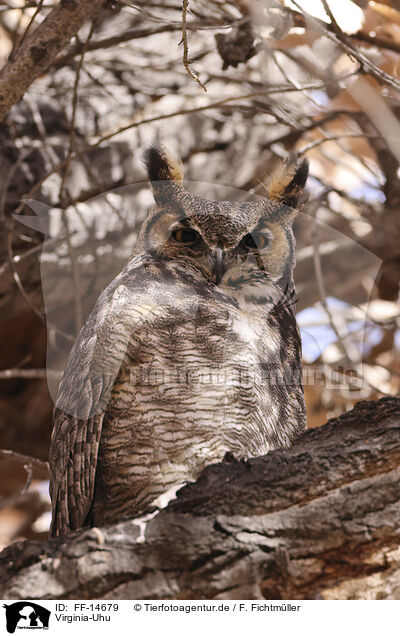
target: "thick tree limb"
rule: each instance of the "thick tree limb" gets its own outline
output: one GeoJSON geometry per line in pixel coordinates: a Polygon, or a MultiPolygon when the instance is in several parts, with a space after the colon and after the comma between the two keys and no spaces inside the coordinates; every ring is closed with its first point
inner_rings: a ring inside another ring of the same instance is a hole
{"type": "Polygon", "coordinates": [[[196,483],[183,487],[175,501],[141,527],[135,519],[102,529],[87,529],[47,543],[19,542],[4,550],[0,558],[0,596],[6,599],[85,598],[215,599],[400,598],[400,399],[385,398],[379,401],[359,403],[355,409],[317,429],[309,430],[301,436],[292,448],[273,452],[266,456],[245,462],[222,463],[208,467],[196,483]]]}
{"type": "Polygon", "coordinates": [[[4,118],[11,108],[22,96],[36,78],[47,70],[55,58],[78,31],[86,20],[102,6],[105,0],[61,0],[60,4],[50,11],[46,18],[34,31],[29,34],[13,56],[0,71],[0,122],[4,118]]]}

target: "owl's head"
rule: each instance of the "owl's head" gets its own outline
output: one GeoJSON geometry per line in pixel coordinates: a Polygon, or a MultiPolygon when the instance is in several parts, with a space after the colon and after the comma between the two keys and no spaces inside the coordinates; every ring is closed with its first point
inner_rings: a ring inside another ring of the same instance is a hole
{"type": "Polygon", "coordinates": [[[164,150],[152,147],[146,151],[145,158],[149,179],[152,185],[156,206],[146,220],[139,235],[135,253],[153,252],[168,260],[178,260],[188,268],[233,298],[245,295],[248,302],[261,303],[274,296],[275,300],[292,288],[292,274],[295,261],[292,225],[300,204],[308,174],[308,162],[305,158],[300,164],[291,158],[280,163],[265,183],[269,197],[256,202],[238,202],[208,200],[190,193],[182,185],[183,174],[180,164],[172,160],[164,150]]]}

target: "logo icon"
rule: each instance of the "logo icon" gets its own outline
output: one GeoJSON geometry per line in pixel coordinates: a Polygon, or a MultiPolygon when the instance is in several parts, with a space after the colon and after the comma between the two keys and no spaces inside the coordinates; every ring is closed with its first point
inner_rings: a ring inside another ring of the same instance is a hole
{"type": "Polygon", "coordinates": [[[51,612],[47,609],[33,602],[20,601],[8,605],[6,604],[3,605],[6,611],[6,626],[8,633],[13,634],[16,629],[48,629],[49,619],[51,612]]]}

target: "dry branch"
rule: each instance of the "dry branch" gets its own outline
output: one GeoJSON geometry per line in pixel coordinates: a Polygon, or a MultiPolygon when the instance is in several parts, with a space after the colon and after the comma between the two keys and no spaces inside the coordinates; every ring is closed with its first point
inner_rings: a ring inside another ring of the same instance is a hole
{"type": "MultiPolygon", "coordinates": [[[[21,18],[7,28],[8,8],[0,12],[6,34],[14,52],[0,75],[0,114],[28,89],[0,127],[0,307],[3,323],[2,358],[0,374],[0,445],[30,453],[33,439],[37,455],[45,457],[48,450],[51,404],[44,378],[46,361],[43,326],[36,326],[34,312],[43,319],[42,277],[49,341],[54,347],[49,386],[54,386],[76,324],[82,324],[102,288],[127,263],[146,204],[144,194],[135,187],[115,201],[112,189],[140,182],[144,175],[138,158],[146,139],[157,138],[183,156],[187,178],[259,191],[259,177],[290,150],[310,155],[312,170],[309,209],[320,195],[318,254],[313,253],[313,235],[305,214],[298,218],[296,228],[298,252],[296,278],[299,311],[313,305],[321,296],[334,297],[351,305],[353,311],[337,310],[338,334],[356,363],[363,354],[365,377],[381,391],[398,393],[399,367],[393,340],[400,324],[398,315],[387,318],[372,330],[370,314],[357,331],[352,331],[358,303],[363,307],[376,297],[394,302],[398,297],[400,274],[400,184],[395,137],[376,124],[399,116],[395,54],[400,51],[390,20],[378,24],[365,19],[362,32],[349,35],[329,11],[334,1],[326,0],[329,24],[284,6],[253,20],[258,56],[235,69],[221,70],[214,32],[223,30],[228,43],[248,18],[243,2],[221,3],[190,0],[191,20],[182,22],[182,3],[133,3],[108,4],[92,16],[93,39],[86,39],[90,28],[79,29],[79,23],[102,3],[61,0],[50,5],[39,1],[16,11],[21,18]],[[58,229],[56,238],[46,229],[41,273],[38,260],[43,240],[34,221],[21,225],[12,215],[29,214],[25,199],[35,198],[57,208],[67,208],[71,231],[58,229]],[[182,63],[182,47],[187,70],[195,66],[209,91],[199,97],[182,63]],[[376,118],[368,97],[353,99],[369,85],[377,99],[376,118]],[[183,26],[190,46],[177,47],[183,26]],[[376,287],[369,296],[380,258],[382,265],[376,287]],[[268,37],[266,27],[271,17],[275,27],[268,37]],[[372,345],[379,330],[382,341],[372,345]]],[[[338,412],[353,405],[354,393],[344,389],[353,377],[342,372],[343,352],[333,344],[334,360],[323,364],[320,358],[313,363],[329,382],[307,383],[310,422],[324,422],[326,411],[338,412]]],[[[377,315],[385,309],[378,300],[377,315]]]]}
{"type": "Polygon", "coordinates": [[[4,118],[11,108],[22,96],[36,78],[47,70],[55,58],[59,54],[81,27],[85,21],[93,15],[103,4],[105,0],[62,0],[58,6],[51,10],[43,22],[25,38],[23,42],[12,57],[0,71],[0,122],[4,118]]]}
{"type": "Polygon", "coordinates": [[[29,491],[32,481],[34,469],[41,474],[41,477],[48,479],[49,475],[49,464],[34,457],[25,455],[11,450],[0,449],[0,457],[4,457],[9,460],[22,463],[26,474],[25,482],[20,489],[9,496],[0,499],[0,510],[7,507],[27,502],[32,499],[37,499],[37,493],[29,491]]]}
{"type": "Polygon", "coordinates": [[[144,538],[136,521],[127,521],[101,529],[88,529],[45,543],[27,541],[17,543],[4,550],[0,558],[0,596],[6,599],[31,598],[70,598],[231,599],[400,598],[400,557],[398,548],[400,529],[400,399],[385,398],[377,402],[362,402],[353,410],[317,429],[306,431],[292,448],[273,452],[266,456],[245,462],[222,463],[207,467],[196,483],[183,488],[174,502],[146,523],[144,538]]]}

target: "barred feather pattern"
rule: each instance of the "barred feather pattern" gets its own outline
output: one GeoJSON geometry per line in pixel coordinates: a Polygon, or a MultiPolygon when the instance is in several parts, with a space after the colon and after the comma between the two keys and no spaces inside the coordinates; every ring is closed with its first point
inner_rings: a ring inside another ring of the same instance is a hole
{"type": "MultiPolygon", "coordinates": [[[[101,294],[72,351],[60,385],[55,411],[50,457],[53,537],[83,526],[111,523],[146,511],[159,494],[180,483],[196,478],[206,465],[222,460],[227,452],[239,459],[265,454],[272,449],[289,446],[306,425],[301,369],[301,343],[291,300],[293,295],[294,241],[290,224],[280,207],[212,202],[188,194],[181,185],[164,197],[161,211],[155,193],[157,206],[143,226],[136,251],[127,266],[101,294]],[[184,209],[184,228],[202,235],[195,248],[178,245],[169,238],[171,221],[181,223],[184,209]],[[243,247],[249,228],[261,228],[269,238],[268,254],[252,249],[245,253],[243,247]],[[225,240],[225,272],[218,283],[212,269],[216,250],[225,240]],[[167,215],[167,238],[161,238],[167,215]]],[[[168,166],[161,165],[164,176],[168,166]]],[[[157,177],[157,164],[152,175],[157,177]]]]}

